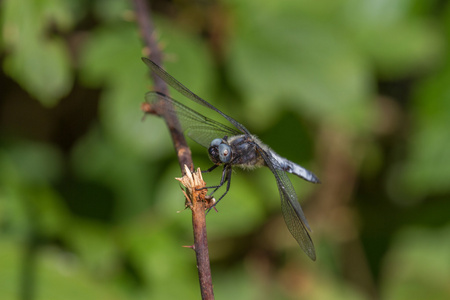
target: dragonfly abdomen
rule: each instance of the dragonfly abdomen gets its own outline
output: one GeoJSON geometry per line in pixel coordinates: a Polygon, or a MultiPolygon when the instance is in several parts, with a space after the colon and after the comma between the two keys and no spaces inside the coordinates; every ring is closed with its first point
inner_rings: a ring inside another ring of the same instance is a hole
{"type": "Polygon", "coordinates": [[[293,162],[286,159],[278,155],[278,154],[271,150],[271,154],[274,159],[279,163],[273,166],[276,167],[274,168],[296,175],[301,178],[307,181],[314,183],[320,183],[320,180],[310,171],[293,162]]]}

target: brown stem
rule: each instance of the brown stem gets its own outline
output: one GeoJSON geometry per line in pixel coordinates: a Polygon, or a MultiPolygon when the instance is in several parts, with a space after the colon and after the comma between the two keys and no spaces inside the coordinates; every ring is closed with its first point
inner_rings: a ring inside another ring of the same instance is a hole
{"type": "Polygon", "coordinates": [[[201,266],[209,266],[209,254],[207,244],[206,225],[205,214],[205,210],[211,208],[215,204],[215,199],[207,196],[207,189],[205,189],[206,184],[203,180],[200,168],[193,174],[186,165],[185,167],[185,175],[181,178],[177,178],[185,188],[184,194],[185,194],[187,200],[186,205],[190,207],[193,213],[192,218],[195,244],[189,248],[195,249],[198,266],[198,271],[202,297],[202,299],[214,299],[214,298],[210,268],[202,268],[201,266]]]}
{"type": "MultiPolygon", "coordinates": [[[[140,35],[142,39],[145,46],[144,51],[143,51],[146,56],[157,64],[162,66],[162,53],[159,48],[155,36],[153,21],[150,13],[150,9],[145,0],[133,0],[136,18],[139,27],[140,35]]],[[[156,89],[164,94],[168,95],[168,90],[167,86],[164,81],[155,74],[151,74],[156,89]]]]}
{"type": "MultiPolygon", "coordinates": [[[[202,299],[214,299],[209,257],[207,239],[205,213],[205,193],[202,193],[202,197],[194,197],[192,200],[192,216],[194,235],[194,249],[196,253],[197,263],[202,299]]],[[[159,65],[161,65],[162,59],[162,54],[155,39],[153,22],[151,18],[150,10],[145,0],[133,0],[135,13],[141,36],[145,46],[145,54],[152,60],[159,65]]],[[[183,174],[185,173],[184,165],[189,166],[189,169],[193,170],[193,165],[190,148],[188,146],[180,126],[178,119],[172,114],[163,114],[160,116],[164,118],[168,127],[177,153],[179,163],[183,174]]],[[[155,74],[151,74],[155,85],[154,89],[168,96],[168,88],[165,82],[155,74]]],[[[149,106],[143,104],[142,109],[147,113],[154,113],[149,106]]]]}
{"type": "Polygon", "coordinates": [[[202,299],[214,299],[212,281],[209,258],[209,253],[208,249],[206,229],[205,210],[204,202],[199,199],[193,201],[192,216],[196,256],[198,268],[198,272],[202,299]]]}

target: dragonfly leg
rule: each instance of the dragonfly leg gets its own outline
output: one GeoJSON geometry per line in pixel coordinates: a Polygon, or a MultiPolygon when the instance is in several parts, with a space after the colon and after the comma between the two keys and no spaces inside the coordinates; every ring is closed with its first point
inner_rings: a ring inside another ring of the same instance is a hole
{"type": "MultiPolygon", "coordinates": [[[[196,190],[200,190],[212,188],[216,188],[213,193],[220,187],[224,184],[221,181],[221,184],[216,186],[212,186],[199,188],[196,190]]],[[[212,171],[218,167],[220,165],[213,165],[213,166],[206,170],[202,171],[202,175],[204,173],[208,173],[212,171]]]]}
{"type": "MultiPolygon", "coordinates": [[[[223,169],[222,176],[221,180],[219,185],[213,186],[203,187],[196,190],[209,189],[215,188],[213,189],[215,189],[210,195],[210,196],[222,186],[226,181],[226,171],[228,167],[228,165],[225,165],[223,169]]],[[[215,169],[218,165],[215,165],[209,169],[203,172],[210,172],[210,171],[215,169]]]]}
{"type": "Polygon", "coordinates": [[[230,188],[231,180],[232,169],[231,166],[227,165],[224,168],[221,184],[220,186],[215,189],[211,195],[221,186],[226,182],[227,182],[227,186],[225,191],[223,195],[208,209],[207,213],[219,203],[219,201],[223,199],[224,197],[228,192],[230,188]],[[225,174],[225,178],[224,176],[225,174]]]}
{"type": "Polygon", "coordinates": [[[220,165],[215,165],[217,164],[214,165],[208,169],[207,170],[203,170],[202,173],[208,173],[212,171],[218,167],[220,165]]]}

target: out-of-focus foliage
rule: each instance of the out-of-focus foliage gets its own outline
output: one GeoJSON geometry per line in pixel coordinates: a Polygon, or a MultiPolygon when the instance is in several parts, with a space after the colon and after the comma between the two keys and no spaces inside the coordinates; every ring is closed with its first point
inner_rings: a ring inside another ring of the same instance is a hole
{"type": "MultiPolygon", "coordinates": [[[[450,299],[449,268],[450,155],[450,3],[437,0],[322,0],[247,1],[225,0],[210,2],[151,1],[158,40],[164,56],[164,67],[185,85],[244,124],[280,154],[314,171],[324,183],[316,186],[291,178],[310,224],[318,258],[316,264],[309,261],[291,237],[281,217],[276,183],[268,170],[234,171],[231,192],[207,218],[215,295],[219,299],[450,299]]],[[[149,71],[139,58],[144,54],[131,0],[72,1],[66,0],[5,0],[0,3],[1,96],[0,101],[0,294],[2,299],[200,299],[194,252],[180,247],[192,243],[191,219],[176,181],[180,171],[164,121],[150,115],[144,119],[139,107],[151,85],[149,71]]],[[[211,166],[204,149],[191,142],[195,164],[205,169],[211,166]]],[[[204,176],[211,186],[221,179],[219,171],[204,176]]],[[[197,106],[174,92],[171,96],[198,110],[197,106]]]]}
{"type": "Polygon", "coordinates": [[[17,1],[5,1],[2,6],[2,36],[3,50],[8,53],[3,62],[5,73],[13,78],[26,90],[33,95],[44,105],[48,106],[55,105],[61,97],[65,96],[71,89],[73,82],[73,74],[70,68],[69,51],[68,46],[59,35],[53,34],[52,30],[66,32],[72,29],[76,17],[70,11],[69,1],[59,1],[55,0],[41,1],[19,0],[17,1]]]}
{"type": "MultiPolygon", "coordinates": [[[[414,108],[412,112],[415,122],[412,129],[412,137],[409,143],[410,151],[409,158],[401,171],[403,173],[401,185],[402,189],[407,191],[413,198],[423,198],[430,194],[439,194],[448,192],[449,186],[447,178],[450,178],[450,169],[446,158],[450,153],[450,137],[446,129],[450,127],[450,89],[448,84],[450,81],[450,57],[446,56],[443,60],[440,70],[422,82],[418,86],[414,99],[414,108]]],[[[450,35],[449,27],[447,27],[446,34],[450,35]]],[[[449,9],[448,17],[450,20],[450,11],[449,9]]]]}
{"type": "Polygon", "coordinates": [[[383,279],[385,287],[384,293],[387,299],[422,299],[427,298],[439,300],[448,298],[448,278],[450,278],[450,270],[448,266],[450,262],[450,250],[449,225],[438,230],[434,230],[413,228],[409,228],[402,231],[395,237],[395,241],[392,246],[392,250],[386,258],[387,262],[383,271],[383,279]]]}

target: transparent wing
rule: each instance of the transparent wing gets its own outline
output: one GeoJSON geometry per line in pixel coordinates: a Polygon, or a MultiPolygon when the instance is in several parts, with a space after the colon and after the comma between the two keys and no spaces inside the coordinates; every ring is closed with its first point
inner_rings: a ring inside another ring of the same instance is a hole
{"type": "Polygon", "coordinates": [[[206,117],[175,100],[163,94],[156,92],[148,92],[145,97],[147,102],[153,106],[156,110],[160,109],[165,112],[163,113],[175,115],[180,122],[182,128],[188,136],[201,145],[207,148],[209,147],[212,140],[216,138],[222,138],[225,136],[230,136],[241,135],[242,133],[221,123],[206,117]]]}
{"type": "Polygon", "coordinates": [[[191,91],[154,62],[146,58],[142,57],[142,61],[154,72],[169,85],[183,95],[191,100],[216,112],[226,119],[238,129],[244,134],[250,134],[250,132],[241,124],[212,105],[191,91]]]}
{"type": "Polygon", "coordinates": [[[310,228],[299,203],[294,189],[287,175],[284,171],[280,170],[278,166],[274,165],[278,162],[270,157],[270,153],[266,152],[258,146],[260,154],[264,159],[267,165],[275,176],[280,194],[282,213],[286,224],[289,230],[300,246],[303,251],[314,261],[316,260],[315,248],[312,240],[309,234],[310,228]]]}

